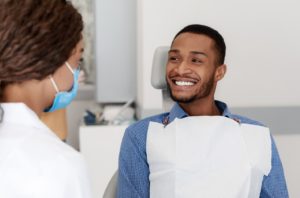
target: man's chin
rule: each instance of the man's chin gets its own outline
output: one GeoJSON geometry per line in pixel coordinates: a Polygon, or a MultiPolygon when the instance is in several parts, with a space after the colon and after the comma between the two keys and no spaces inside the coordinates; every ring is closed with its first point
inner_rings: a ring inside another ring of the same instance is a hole
{"type": "Polygon", "coordinates": [[[170,93],[172,100],[179,103],[189,103],[193,102],[196,98],[196,96],[184,96],[186,97],[182,96],[175,96],[171,93],[170,93]]]}

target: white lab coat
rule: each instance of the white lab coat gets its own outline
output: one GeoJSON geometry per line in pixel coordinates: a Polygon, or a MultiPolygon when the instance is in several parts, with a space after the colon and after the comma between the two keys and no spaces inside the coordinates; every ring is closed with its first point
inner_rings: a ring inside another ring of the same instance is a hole
{"type": "Polygon", "coordinates": [[[40,120],[36,114],[23,103],[2,103],[1,105],[4,110],[4,114],[3,121],[0,125],[0,198],[91,198],[89,179],[88,180],[85,164],[81,155],[71,147],[64,143],[47,127],[40,120]]]}

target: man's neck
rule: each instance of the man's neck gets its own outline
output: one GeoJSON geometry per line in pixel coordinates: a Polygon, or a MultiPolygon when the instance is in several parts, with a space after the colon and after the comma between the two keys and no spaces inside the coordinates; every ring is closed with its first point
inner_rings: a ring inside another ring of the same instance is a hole
{"type": "Polygon", "coordinates": [[[188,115],[193,116],[212,116],[221,115],[221,113],[215,103],[214,99],[210,100],[204,99],[203,100],[199,100],[189,103],[179,103],[179,104],[188,115]]]}

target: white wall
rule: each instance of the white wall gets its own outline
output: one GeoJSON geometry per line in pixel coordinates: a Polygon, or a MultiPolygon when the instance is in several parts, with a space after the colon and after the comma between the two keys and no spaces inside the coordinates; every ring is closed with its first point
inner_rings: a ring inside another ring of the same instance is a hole
{"type": "Polygon", "coordinates": [[[220,0],[166,0],[162,1],[158,0],[140,0],[138,3],[138,105],[144,112],[161,108],[161,100],[160,92],[151,87],[150,82],[152,56],[155,48],[162,45],[169,45],[174,36],[180,29],[189,24],[194,23],[206,24],[218,30],[224,37],[227,44],[227,51],[226,62],[228,66],[228,72],[225,79],[220,84],[217,95],[219,99],[223,99],[231,106],[295,106],[300,105],[300,92],[298,88],[300,81],[298,74],[300,71],[300,61],[299,57],[300,47],[300,13],[298,9],[300,5],[299,1],[293,0],[289,0],[283,1],[275,0],[228,0],[224,1],[220,0]]]}

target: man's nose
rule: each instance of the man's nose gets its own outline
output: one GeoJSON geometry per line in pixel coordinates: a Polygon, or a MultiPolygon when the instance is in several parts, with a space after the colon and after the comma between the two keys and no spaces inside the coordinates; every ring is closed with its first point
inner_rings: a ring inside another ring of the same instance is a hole
{"type": "Polygon", "coordinates": [[[181,75],[188,73],[191,73],[191,69],[189,67],[187,62],[185,61],[183,61],[179,63],[176,68],[176,72],[181,75]]]}

